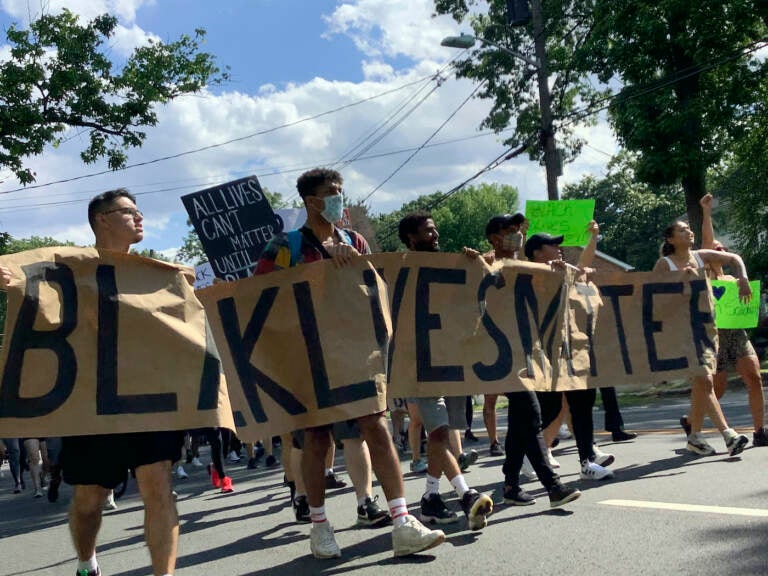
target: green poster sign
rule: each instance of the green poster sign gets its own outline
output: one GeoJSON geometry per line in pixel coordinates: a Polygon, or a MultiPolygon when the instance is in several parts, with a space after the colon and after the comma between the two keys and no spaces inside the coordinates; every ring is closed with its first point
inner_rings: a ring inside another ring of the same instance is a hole
{"type": "Polygon", "coordinates": [[[593,218],[595,203],[594,198],[584,200],[526,201],[525,214],[530,223],[527,236],[537,233],[547,233],[554,236],[564,235],[563,246],[585,246],[591,237],[587,230],[587,226],[593,218]]]}
{"type": "Polygon", "coordinates": [[[760,281],[750,281],[750,285],[753,295],[751,301],[746,305],[739,300],[737,283],[733,281],[726,281],[712,280],[711,282],[715,305],[715,324],[717,328],[731,329],[742,328],[752,328],[758,325],[760,298],[760,281]]]}

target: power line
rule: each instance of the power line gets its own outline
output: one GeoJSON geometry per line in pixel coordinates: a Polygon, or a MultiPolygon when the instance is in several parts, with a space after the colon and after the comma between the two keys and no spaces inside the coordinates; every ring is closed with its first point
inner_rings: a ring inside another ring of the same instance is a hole
{"type": "Polygon", "coordinates": [[[138,163],[131,164],[115,170],[104,170],[82,175],[30,186],[22,187],[4,191],[0,191],[2,195],[42,188],[57,184],[72,182],[110,173],[122,171],[138,167],[145,166],[213,149],[249,139],[258,136],[270,133],[342,111],[404,89],[421,82],[426,78],[434,78],[433,74],[367,98],[362,99],[318,114],[235,138],[222,142],[138,163]]]}
{"type": "MultiPolygon", "coordinates": [[[[195,191],[204,186],[211,186],[221,182],[220,178],[169,181],[130,186],[133,190],[138,186],[153,186],[159,184],[172,184],[176,182],[196,182],[196,184],[188,184],[140,192],[134,192],[135,196],[140,196],[165,192],[182,190],[195,191]]],[[[93,191],[84,191],[84,197],[58,201],[32,204],[26,203],[10,206],[0,206],[0,213],[4,212],[9,213],[30,210],[48,206],[56,206],[74,204],[90,201],[93,191]]],[[[307,165],[295,166],[277,170],[272,170],[254,174],[259,178],[265,178],[278,175],[301,172],[318,165],[317,163],[307,165]]],[[[498,133],[491,131],[486,131],[475,135],[432,143],[422,147],[430,148],[448,145],[467,141],[489,136],[494,136],[498,133]]],[[[418,149],[418,146],[392,150],[360,157],[355,162],[382,158],[411,152],[418,149]]],[[[229,176],[253,174],[252,170],[230,173],[229,176]]],[[[46,195],[46,199],[56,196],[70,196],[65,192],[52,195],[46,195]]]]}
{"type": "Polygon", "coordinates": [[[422,144],[391,173],[367,195],[363,198],[361,202],[365,202],[377,191],[393,177],[419,153],[440,131],[475,95],[486,82],[480,82],[475,88],[446,119],[422,144]]]}

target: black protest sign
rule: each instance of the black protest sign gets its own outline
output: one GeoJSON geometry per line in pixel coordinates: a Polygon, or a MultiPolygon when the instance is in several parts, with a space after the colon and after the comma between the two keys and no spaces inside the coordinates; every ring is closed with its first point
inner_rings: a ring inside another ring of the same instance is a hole
{"type": "Polygon", "coordinates": [[[265,245],[279,229],[276,217],[256,177],[250,176],[181,197],[216,277],[229,281],[250,276],[265,245]]]}
{"type": "Polygon", "coordinates": [[[14,278],[9,288],[4,347],[0,356],[0,437],[30,436],[37,437],[185,429],[212,426],[234,427],[226,387],[221,374],[221,363],[202,308],[191,287],[191,269],[123,253],[80,248],[47,248],[0,257],[0,264],[11,269],[14,278]]]}

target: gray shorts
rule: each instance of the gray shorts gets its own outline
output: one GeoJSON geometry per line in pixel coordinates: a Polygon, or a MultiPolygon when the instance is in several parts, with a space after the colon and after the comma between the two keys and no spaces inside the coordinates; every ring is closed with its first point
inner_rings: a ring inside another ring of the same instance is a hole
{"type": "Polygon", "coordinates": [[[465,408],[466,404],[466,399],[463,395],[459,397],[442,397],[412,398],[407,400],[418,406],[419,412],[425,429],[428,434],[441,427],[448,427],[454,429],[463,430],[466,426],[465,408]]]}

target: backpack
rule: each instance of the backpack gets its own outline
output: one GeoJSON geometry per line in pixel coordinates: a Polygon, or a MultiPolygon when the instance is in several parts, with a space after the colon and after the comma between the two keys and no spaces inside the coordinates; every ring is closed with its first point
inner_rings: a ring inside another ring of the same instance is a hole
{"type": "MultiPolygon", "coordinates": [[[[303,237],[300,229],[289,231],[287,234],[290,250],[290,266],[294,267],[301,257],[301,245],[303,237]]],[[[354,246],[349,232],[345,229],[339,228],[339,232],[343,242],[349,245],[354,246]]]]}

